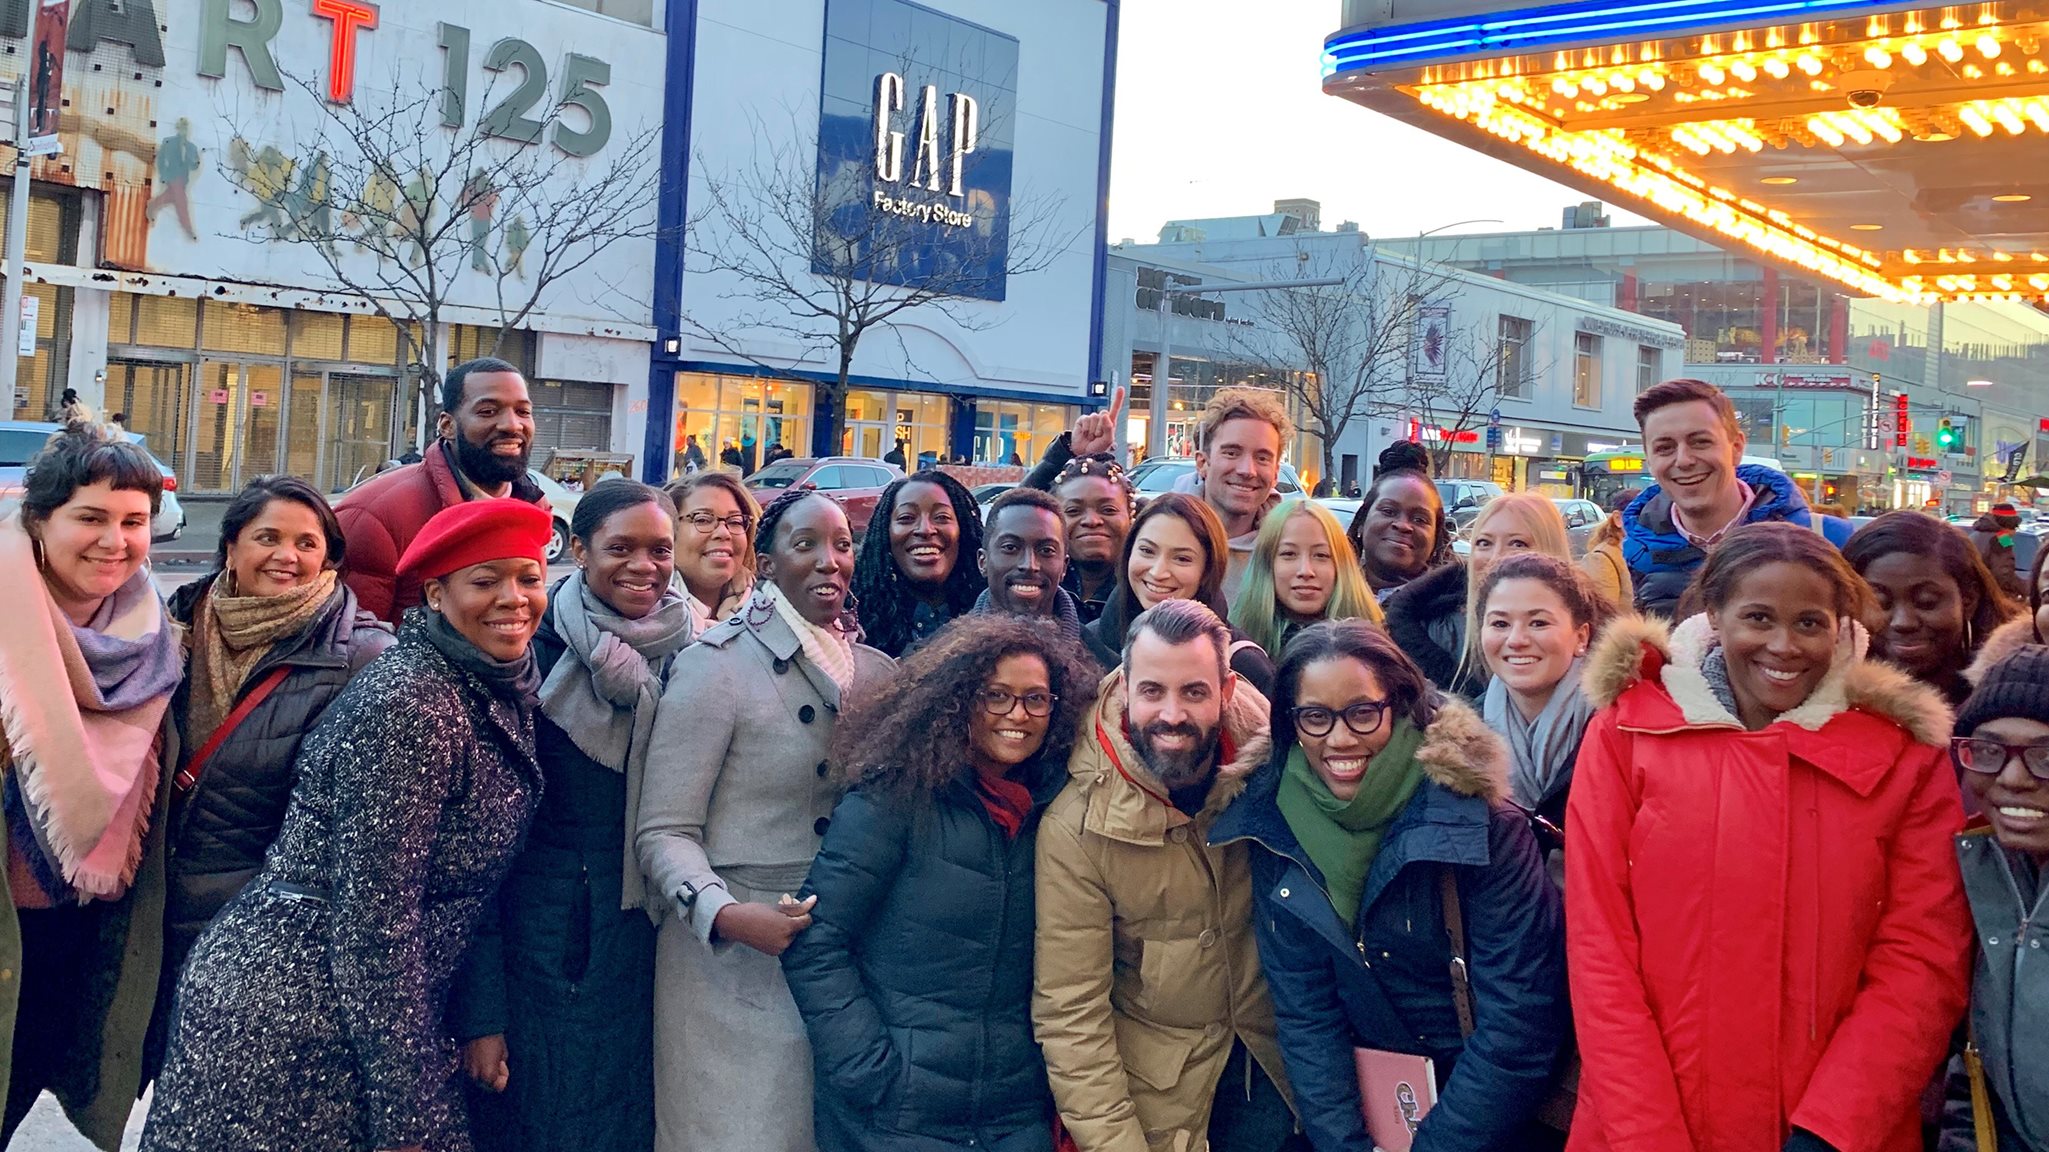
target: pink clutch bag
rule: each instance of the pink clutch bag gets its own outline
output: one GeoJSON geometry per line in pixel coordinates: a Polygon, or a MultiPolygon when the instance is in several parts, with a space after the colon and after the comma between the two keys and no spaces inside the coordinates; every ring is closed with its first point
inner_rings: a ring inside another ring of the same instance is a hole
{"type": "Polygon", "coordinates": [[[1437,1100],[1437,1084],[1431,1058],[1368,1048],[1354,1048],[1355,1061],[1363,1113],[1369,1135],[1379,1152],[1409,1152],[1417,1126],[1437,1100]]]}

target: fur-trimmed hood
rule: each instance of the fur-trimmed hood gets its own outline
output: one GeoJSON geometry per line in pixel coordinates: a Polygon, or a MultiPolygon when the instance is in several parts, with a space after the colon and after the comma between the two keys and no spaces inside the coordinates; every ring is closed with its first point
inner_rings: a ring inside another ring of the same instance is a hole
{"type": "Polygon", "coordinates": [[[1415,757],[1427,778],[1458,795],[1477,797],[1491,802],[1507,798],[1509,791],[1510,755],[1504,739],[1488,727],[1478,711],[1460,699],[1447,696],[1442,699],[1415,757]]]}
{"type": "Polygon", "coordinates": [[[1963,675],[1974,690],[1991,667],[2024,646],[2043,642],[2036,636],[2034,614],[2028,612],[2009,620],[1989,635],[1963,675]]]}
{"type": "MultiPolygon", "coordinates": [[[[1069,762],[1070,781],[1088,793],[1085,827],[1115,839],[1144,844],[1164,843],[1168,831],[1191,820],[1167,799],[1169,791],[1146,765],[1127,737],[1123,668],[1115,669],[1102,679],[1096,705],[1086,717],[1069,762]]],[[[1224,738],[1232,756],[1218,767],[1197,820],[1212,821],[1244,791],[1247,781],[1271,756],[1268,728],[1269,702],[1252,684],[1234,673],[1235,689],[1223,717],[1224,738]]]]}
{"type": "MultiPolygon", "coordinates": [[[[1656,619],[1629,615],[1610,623],[1591,651],[1584,672],[1585,690],[1598,709],[1620,706],[1631,712],[1632,688],[1645,684],[1668,704],[1666,720],[1678,727],[1741,727],[1740,721],[1714,694],[1701,670],[1704,659],[1718,643],[1706,615],[1697,615],[1673,628],[1656,619]]],[[[1938,747],[1948,741],[1954,717],[1940,693],[1890,665],[1865,658],[1866,638],[1861,625],[1841,642],[1835,664],[1807,700],[1776,720],[1816,733],[1843,712],[1858,710],[1887,719],[1901,728],[1917,743],[1938,747]]],[[[1659,723],[1648,714],[1624,717],[1625,726],[1659,723]]]]}

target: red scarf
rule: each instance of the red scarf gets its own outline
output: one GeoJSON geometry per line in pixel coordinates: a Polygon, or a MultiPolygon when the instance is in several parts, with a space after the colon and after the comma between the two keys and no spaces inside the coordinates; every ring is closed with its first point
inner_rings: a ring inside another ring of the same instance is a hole
{"type": "Polygon", "coordinates": [[[1016,839],[1032,808],[1033,798],[1029,787],[1006,778],[989,778],[978,773],[976,777],[976,793],[988,814],[1010,839],[1016,839]]]}

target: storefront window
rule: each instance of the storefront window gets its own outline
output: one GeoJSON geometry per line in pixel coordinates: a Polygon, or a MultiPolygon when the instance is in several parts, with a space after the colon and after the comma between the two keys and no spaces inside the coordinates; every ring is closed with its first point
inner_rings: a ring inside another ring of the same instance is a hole
{"type": "Polygon", "coordinates": [[[710,467],[721,467],[747,474],[758,469],[769,446],[780,444],[796,457],[810,454],[813,392],[811,384],[755,377],[680,372],[675,375],[676,408],[673,420],[671,478],[680,477],[697,455],[710,467]]]}
{"type": "Polygon", "coordinates": [[[977,401],[974,458],[978,463],[1009,464],[1014,458],[1025,466],[1033,466],[1043,457],[1048,447],[1072,423],[1073,411],[1069,406],[983,399],[977,401]]]}
{"type": "Polygon", "coordinates": [[[1591,333],[1581,332],[1575,334],[1574,403],[1577,407],[1598,408],[1601,402],[1602,350],[1602,337],[1591,333]]]}
{"type": "Polygon", "coordinates": [[[205,310],[204,339],[203,347],[210,351],[240,352],[282,357],[285,353],[285,318],[287,314],[284,310],[242,304],[210,302],[205,310]]]}
{"type": "Polygon", "coordinates": [[[949,454],[949,399],[943,396],[920,393],[850,390],[847,395],[845,428],[839,454],[866,459],[881,459],[893,451],[902,442],[907,470],[916,470],[921,460],[942,460],[949,454]]]}

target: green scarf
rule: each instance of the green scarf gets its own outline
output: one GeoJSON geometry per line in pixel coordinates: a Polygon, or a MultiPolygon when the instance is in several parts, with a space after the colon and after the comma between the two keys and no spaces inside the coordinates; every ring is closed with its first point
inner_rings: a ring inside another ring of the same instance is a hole
{"type": "Polygon", "coordinates": [[[1348,802],[1339,800],[1312,768],[1299,744],[1291,751],[1276,797],[1282,815],[1311,860],[1323,874],[1327,892],[1348,930],[1355,927],[1368,871],[1388,828],[1408,803],[1421,779],[1421,768],[1414,755],[1423,741],[1424,733],[1405,718],[1398,720],[1388,744],[1370,760],[1356,795],[1348,802]]]}

